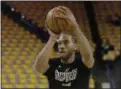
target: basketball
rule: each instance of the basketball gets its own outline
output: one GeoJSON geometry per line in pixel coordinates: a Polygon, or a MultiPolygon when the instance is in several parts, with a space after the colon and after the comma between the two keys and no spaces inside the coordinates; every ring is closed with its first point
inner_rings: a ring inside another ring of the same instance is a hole
{"type": "Polygon", "coordinates": [[[47,15],[45,24],[48,29],[52,31],[52,32],[56,34],[60,34],[60,33],[68,30],[71,29],[71,24],[70,22],[66,17],[70,16],[68,15],[73,15],[69,8],[68,8],[64,6],[60,6],[56,7],[49,11],[47,15]]]}

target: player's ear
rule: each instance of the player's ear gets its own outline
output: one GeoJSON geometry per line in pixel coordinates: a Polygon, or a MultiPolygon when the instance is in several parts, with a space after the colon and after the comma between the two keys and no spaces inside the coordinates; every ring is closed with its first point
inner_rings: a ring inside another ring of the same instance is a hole
{"type": "Polygon", "coordinates": [[[59,51],[58,48],[58,44],[57,41],[54,45],[54,49],[57,53],[59,51]]]}
{"type": "Polygon", "coordinates": [[[72,36],[72,39],[75,44],[77,44],[77,42],[76,38],[72,36]]]}

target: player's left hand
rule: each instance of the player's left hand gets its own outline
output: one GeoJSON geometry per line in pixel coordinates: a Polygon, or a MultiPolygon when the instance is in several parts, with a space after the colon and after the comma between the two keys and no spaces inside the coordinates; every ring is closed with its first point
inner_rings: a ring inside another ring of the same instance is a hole
{"type": "Polygon", "coordinates": [[[64,8],[66,7],[61,6],[57,8],[59,9],[57,10],[60,10],[63,14],[58,15],[57,17],[65,19],[68,24],[68,25],[69,26],[65,27],[66,31],[65,29],[63,33],[73,34],[73,33],[76,29],[76,28],[78,25],[76,19],[71,11],[72,10],[68,10],[64,8]]]}

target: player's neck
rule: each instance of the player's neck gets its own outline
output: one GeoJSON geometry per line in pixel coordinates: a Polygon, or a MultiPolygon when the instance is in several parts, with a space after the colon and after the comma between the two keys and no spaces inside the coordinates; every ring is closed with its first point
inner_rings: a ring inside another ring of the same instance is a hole
{"type": "Polygon", "coordinates": [[[69,56],[67,61],[63,59],[60,61],[65,64],[69,64],[73,62],[75,59],[75,52],[74,52],[70,55],[72,56],[69,56]]]}

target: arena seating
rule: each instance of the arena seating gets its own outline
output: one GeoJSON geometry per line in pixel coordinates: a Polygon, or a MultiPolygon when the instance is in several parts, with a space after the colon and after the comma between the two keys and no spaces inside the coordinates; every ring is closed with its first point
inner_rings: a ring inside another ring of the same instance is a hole
{"type": "MultiPolygon", "coordinates": [[[[36,38],[35,34],[30,34],[29,32],[25,30],[25,28],[20,26],[11,19],[6,16],[2,14],[1,16],[2,24],[1,28],[2,30],[2,63],[2,88],[47,88],[48,86],[46,77],[42,75],[37,75],[33,69],[33,64],[37,55],[41,49],[44,45],[41,41],[41,40],[36,38]]],[[[16,11],[20,11],[27,19],[32,19],[33,23],[37,23],[39,28],[40,27],[44,26],[44,22],[47,14],[50,9],[54,7],[59,5],[63,5],[69,7],[73,12],[76,17],[79,24],[87,38],[90,40],[92,39],[90,31],[90,29],[87,16],[84,8],[84,4],[80,2],[35,2],[29,1],[31,2],[16,1],[12,2],[10,1],[5,2],[12,7],[15,8],[16,11]]],[[[120,27],[116,27],[108,23],[107,23],[106,19],[107,19],[109,15],[113,16],[114,12],[121,16],[120,11],[120,4],[117,2],[114,3],[110,2],[94,2],[93,4],[95,13],[96,15],[96,19],[99,29],[102,38],[108,37],[113,45],[116,47],[120,47],[120,27]],[[111,7],[113,6],[114,8],[111,7]]],[[[90,83],[90,87],[94,89],[94,81],[92,77],[91,76],[90,83]]],[[[52,56],[56,53],[52,52],[52,56]]]]}
{"type": "Polygon", "coordinates": [[[115,26],[109,23],[108,20],[112,19],[108,17],[113,17],[111,18],[115,17],[115,15],[121,16],[120,9],[121,3],[117,2],[94,2],[93,4],[95,13],[96,15],[96,19],[98,26],[99,31],[102,39],[107,38],[110,40],[111,44],[113,44],[116,48],[117,46],[119,50],[120,48],[120,26],[115,26]]]}
{"type": "MultiPolygon", "coordinates": [[[[46,77],[40,74],[41,75],[37,75],[37,74],[33,69],[33,64],[37,55],[41,49],[44,45],[40,40],[36,38],[36,36],[31,34],[27,31],[24,30],[26,29],[20,26],[14,22],[13,21],[13,20],[2,14],[2,88],[47,88],[48,86],[46,77]]],[[[90,87],[94,87],[94,81],[91,77],[90,82],[90,87]]],[[[52,57],[54,56],[54,52],[52,52],[52,57]]]]}
{"type": "Polygon", "coordinates": [[[37,55],[43,46],[43,43],[42,45],[41,40],[37,39],[35,35],[30,34],[29,32],[24,30],[26,28],[24,28],[20,26],[14,22],[9,18],[6,16],[2,14],[2,88],[37,88],[47,88],[48,86],[46,77],[40,74],[41,75],[37,75],[37,74],[33,69],[33,64],[37,55]]]}
{"type": "Polygon", "coordinates": [[[50,1],[46,2],[47,1],[43,2],[45,1],[35,2],[30,1],[28,2],[19,1],[15,2],[11,2],[7,1],[7,4],[14,8],[18,11],[19,11],[28,19],[32,19],[33,24],[34,23],[37,23],[38,25],[38,27],[43,27],[44,25],[45,20],[46,16],[50,9],[54,8],[56,6],[63,5],[61,6],[66,6],[70,8],[74,14],[79,24],[82,29],[82,30],[88,39],[91,40],[92,38],[91,36],[90,29],[87,16],[86,15],[85,9],[84,7],[84,3],[80,2],[55,2],[54,1],[52,2],[53,1],[49,2],[50,1]]]}

